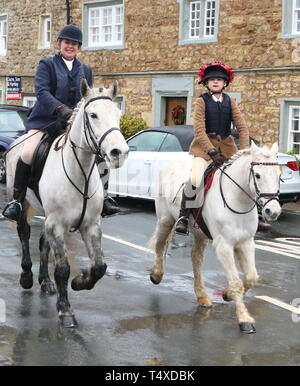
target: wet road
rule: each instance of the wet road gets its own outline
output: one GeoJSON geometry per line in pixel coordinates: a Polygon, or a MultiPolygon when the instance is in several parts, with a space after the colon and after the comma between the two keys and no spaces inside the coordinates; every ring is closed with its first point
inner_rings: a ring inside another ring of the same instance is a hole
{"type": "MultiPolygon", "coordinates": [[[[251,335],[241,335],[236,321],[234,304],[224,302],[220,294],[226,285],[226,278],[213,253],[212,249],[208,247],[204,268],[204,278],[208,291],[214,302],[213,310],[204,310],[198,307],[193,289],[192,267],[190,257],[190,239],[176,236],[169,252],[164,279],[158,287],[150,282],[147,270],[152,264],[152,255],[144,249],[154,229],[155,215],[152,204],[131,200],[120,200],[122,214],[103,220],[103,247],[108,270],[92,291],[69,292],[69,298],[79,324],[77,329],[70,330],[61,328],[57,321],[56,306],[56,296],[49,297],[41,294],[37,280],[39,263],[38,252],[38,237],[41,227],[41,219],[33,219],[31,243],[34,279],[33,289],[24,291],[19,285],[20,261],[20,249],[18,237],[11,224],[4,220],[0,221],[0,299],[4,300],[6,306],[5,321],[0,322],[0,365],[99,365],[103,366],[170,365],[300,365],[299,323],[292,319],[292,312],[284,307],[300,296],[300,240],[299,215],[285,213],[269,235],[257,234],[257,267],[260,278],[254,289],[247,294],[246,305],[256,321],[257,334],[251,335]],[[278,304],[269,303],[273,299],[282,301],[278,304]]],[[[71,244],[71,278],[89,263],[83,244],[75,237],[71,244]]],[[[0,186],[0,208],[4,201],[3,186],[0,186]]]]}

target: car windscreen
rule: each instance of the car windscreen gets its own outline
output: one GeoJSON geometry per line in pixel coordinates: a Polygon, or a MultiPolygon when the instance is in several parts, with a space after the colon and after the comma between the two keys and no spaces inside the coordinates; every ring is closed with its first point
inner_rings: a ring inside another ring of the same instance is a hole
{"type": "Polygon", "coordinates": [[[0,111],[0,132],[7,132],[24,131],[25,129],[25,124],[27,116],[27,113],[23,111],[0,111]]]}
{"type": "Polygon", "coordinates": [[[131,151],[159,151],[160,148],[163,141],[167,134],[162,132],[148,131],[149,132],[144,132],[137,135],[133,138],[129,140],[128,139],[128,144],[131,151]]]}

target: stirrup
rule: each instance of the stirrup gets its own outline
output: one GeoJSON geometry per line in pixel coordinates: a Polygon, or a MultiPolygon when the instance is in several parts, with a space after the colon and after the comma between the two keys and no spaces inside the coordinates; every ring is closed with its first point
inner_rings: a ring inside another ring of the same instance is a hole
{"type": "Polygon", "coordinates": [[[15,200],[13,200],[6,205],[2,212],[2,215],[10,220],[18,222],[20,219],[22,211],[22,205],[19,201],[15,200]],[[9,213],[9,210],[13,210],[12,209],[16,212],[14,213],[9,213]],[[14,207],[14,208],[11,207],[14,205],[14,207]],[[17,203],[17,206],[15,206],[16,205],[17,203]],[[8,209],[8,213],[7,211],[8,209]]]}
{"type": "Polygon", "coordinates": [[[185,216],[182,216],[176,221],[175,226],[175,233],[179,235],[189,235],[189,218],[185,216]],[[180,224],[181,226],[180,221],[183,225],[185,223],[184,227],[186,224],[186,230],[184,232],[180,232],[177,228],[180,224]]]}

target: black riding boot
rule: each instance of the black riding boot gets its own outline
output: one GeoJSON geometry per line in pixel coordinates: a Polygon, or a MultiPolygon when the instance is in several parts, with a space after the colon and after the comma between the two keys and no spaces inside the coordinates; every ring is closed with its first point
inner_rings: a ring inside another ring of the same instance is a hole
{"type": "Polygon", "coordinates": [[[21,204],[24,199],[26,195],[28,180],[30,176],[31,170],[31,166],[25,163],[19,158],[16,169],[15,175],[13,195],[14,200],[7,204],[2,213],[4,217],[5,217],[11,220],[18,221],[20,218],[22,210],[22,204],[21,204]]]}
{"type": "Polygon", "coordinates": [[[119,208],[117,203],[116,202],[112,197],[108,196],[104,197],[103,208],[101,215],[103,217],[114,214],[120,212],[120,208],[119,208]]]}
{"type": "MultiPolygon", "coordinates": [[[[187,197],[185,194],[184,189],[183,190],[181,204],[180,212],[179,213],[179,217],[175,225],[175,231],[177,234],[184,235],[188,235],[189,233],[188,229],[189,221],[189,217],[191,210],[191,209],[186,207],[186,201],[195,199],[195,196],[191,197],[187,197]]],[[[194,186],[193,189],[195,189],[194,186]]]]}

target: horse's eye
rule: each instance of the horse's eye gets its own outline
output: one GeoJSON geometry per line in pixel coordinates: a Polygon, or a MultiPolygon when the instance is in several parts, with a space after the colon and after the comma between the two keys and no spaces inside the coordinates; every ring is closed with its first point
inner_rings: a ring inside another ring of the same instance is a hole
{"type": "Polygon", "coordinates": [[[258,173],[255,173],[255,177],[256,179],[260,179],[261,177],[262,176],[258,173]]]}
{"type": "Polygon", "coordinates": [[[90,114],[91,118],[95,119],[98,118],[97,115],[98,114],[92,113],[90,114]]]}

